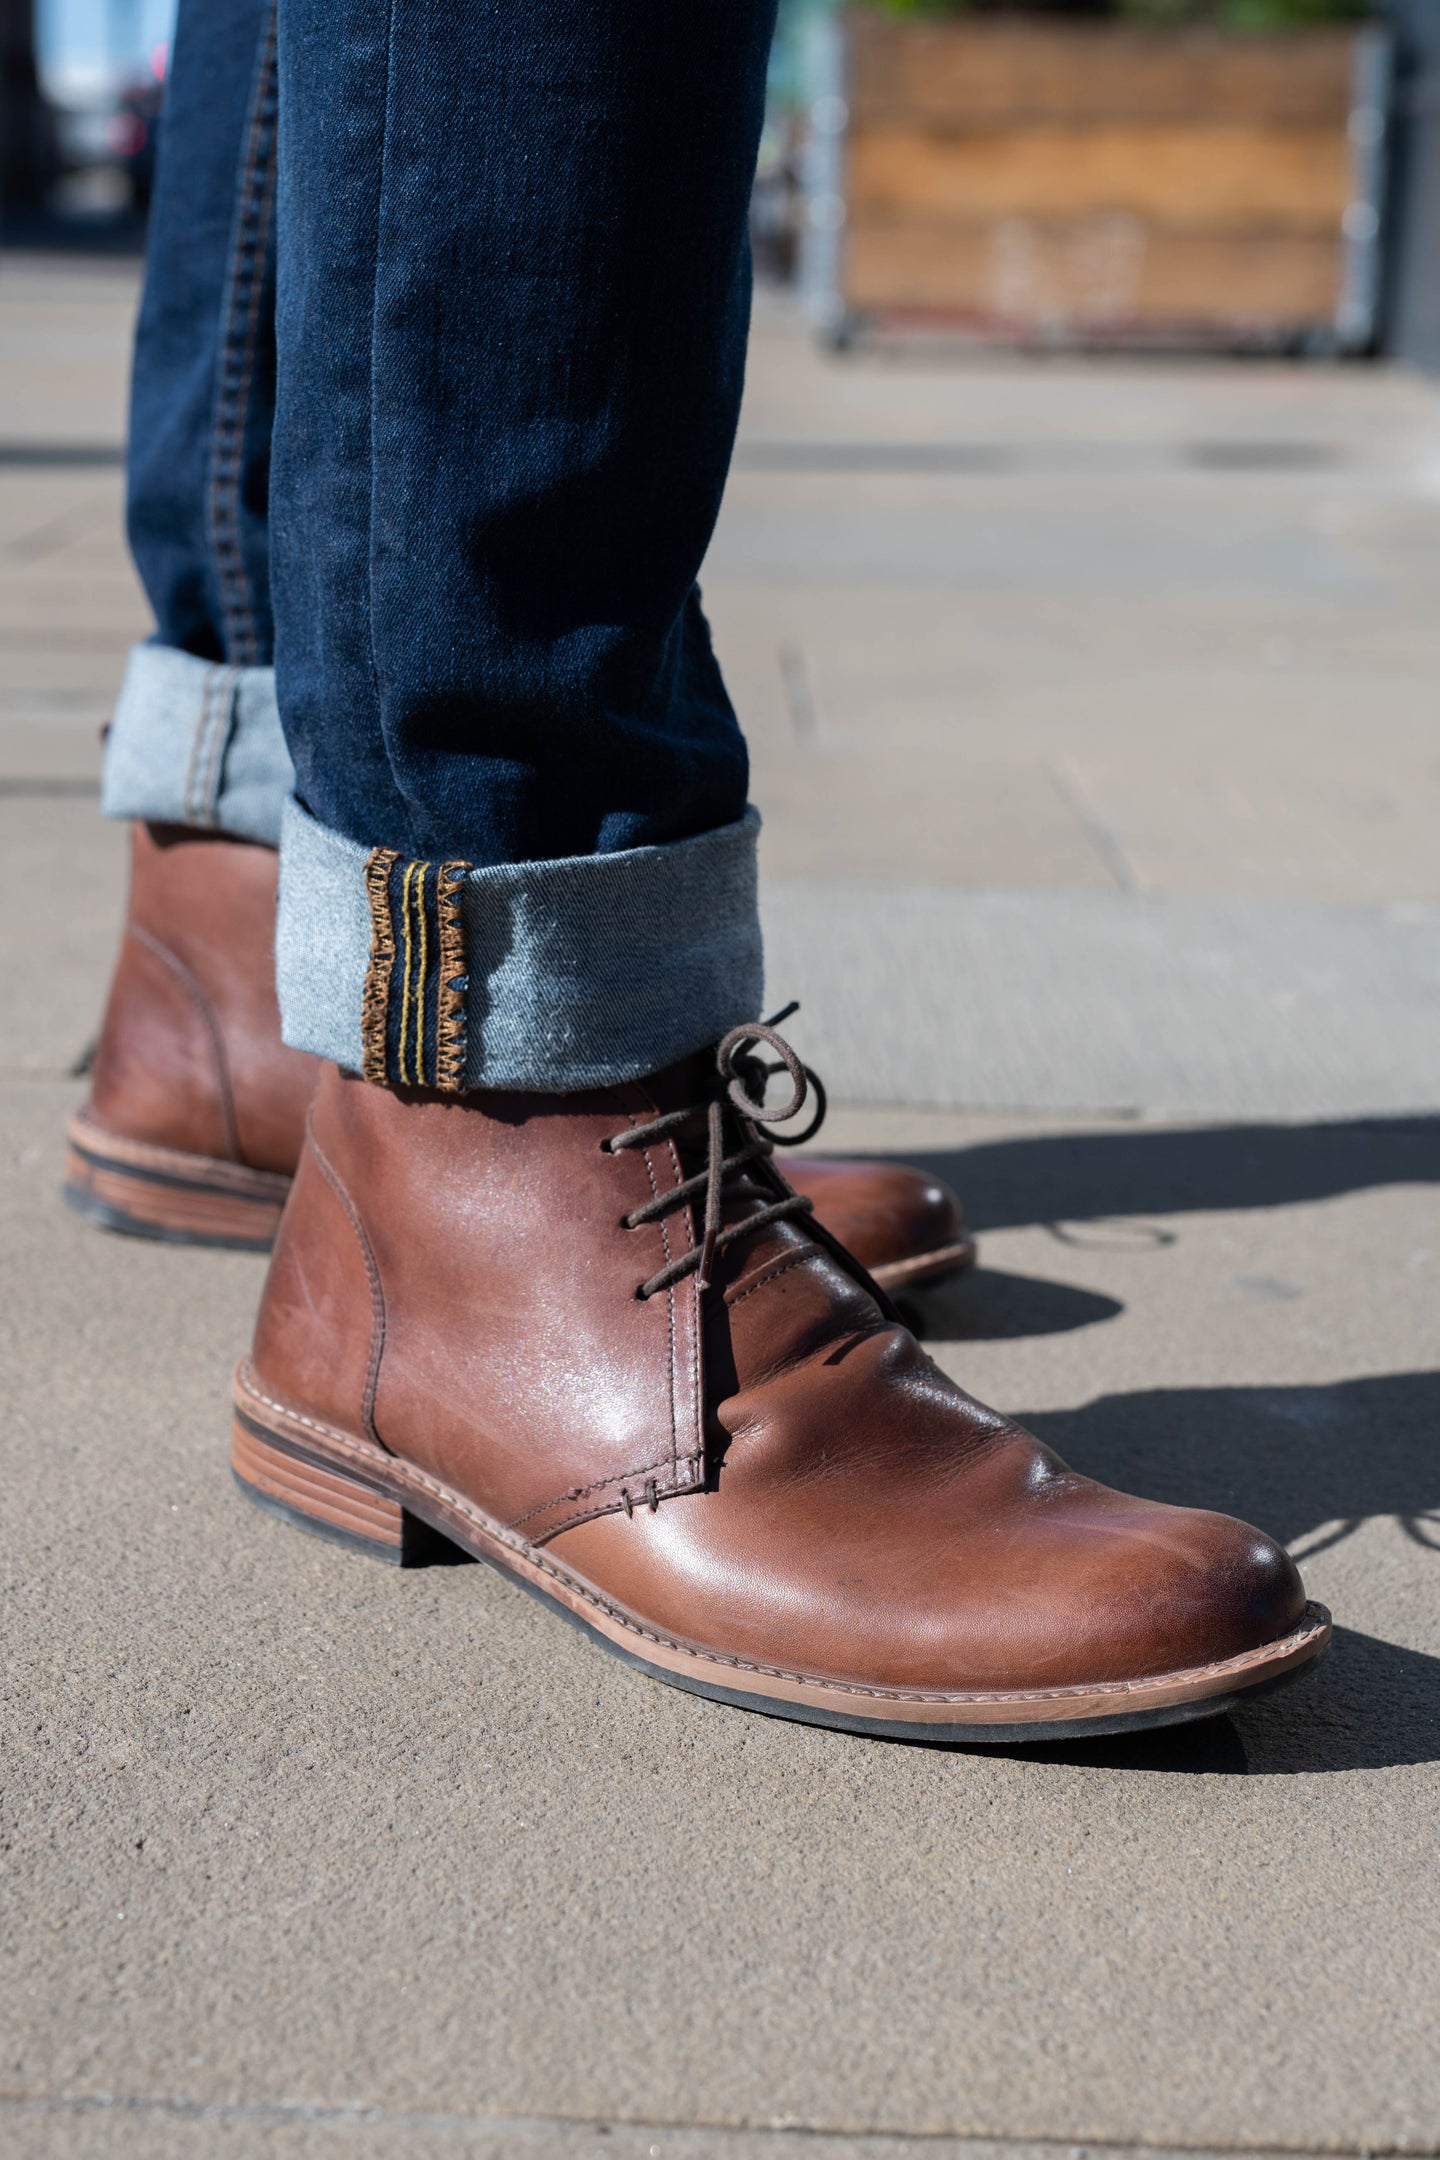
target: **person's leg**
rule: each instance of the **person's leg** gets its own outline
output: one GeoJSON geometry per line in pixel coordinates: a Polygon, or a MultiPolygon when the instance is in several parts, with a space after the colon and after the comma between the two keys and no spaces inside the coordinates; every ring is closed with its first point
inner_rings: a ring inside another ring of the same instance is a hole
{"type": "MultiPolygon", "coordinates": [[[[133,555],[156,617],[156,635],[133,654],[107,747],[106,809],[134,820],[129,920],[98,1046],[91,1100],[72,1122],[68,1195],[83,1212],[109,1226],[188,1242],[268,1244],[299,1154],[313,1069],[280,1044],[273,986],[275,861],[255,846],[221,845],[222,836],[273,844],[293,775],[274,706],[268,512],[275,378],[276,33],[273,0],[181,1],[133,377],[128,519],[133,555]]],[[[942,1184],[902,1165],[803,1158],[795,1178],[880,1281],[908,1287],[969,1264],[974,1250],[955,1196],[942,1184]]]]}
{"type": "Polygon", "coordinates": [[[560,1087],[652,1069],[758,1010],[760,961],[745,747],[710,647],[694,584],[720,502],[740,400],[749,298],[747,209],[772,17],[771,0],[657,10],[645,0],[440,11],[425,0],[288,1],[281,14],[279,387],[273,536],[279,699],[298,781],[283,857],[279,968],[287,1034],[303,1046],[390,1077],[560,1087]],[[400,974],[408,909],[413,945],[425,923],[428,960],[406,990],[400,974]],[[464,917],[464,969],[443,931],[464,917]]]}
{"type": "Polygon", "coordinates": [[[222,831],[274,845],[291,775],[273,698],[273,629],[269,583],[268,487],[274,392],[276,41],[273,0],[184,0],[179,12],[164,113],[145,282],[134,351],[127,478],[127,524],[132,556],[156,620],[154,637],[134,650],[108,737],[101,802],[107,814],[222,831]]]}
{"type": "Polygon", "coordinates": [[[268,1245],[300,1146],[314,1065],[281,1044],[274,981],[275,845],[292,774],[274,702],[266,497],[274,390],[274,203],[276,76],[273,0],[183,0],[175,43],[132,380],[127,516],[133,556],[156,619],[155,637],[133,650],[106,743],[101,807],[133,824],[128,912],[85,1107],[71,1119],[66,1191],[73,1206],[104,1225],[184,1241],[268,1245]]]}
{"type": "Polygon", "coordinates": [[[298,780],[282,843],[280,981],[286,1035],[327,1062],[237,1395],[233,1464],[255,1499],[366,1549],[409,1559],[426,1524],[515,1575],[655,1675],[746,1706],[863,1730],[1009,1739],[1168,1721],[1314,1661],[1328,1632],[1281,1549],[1239,1523],[1107,1493],[952,1386],[774,1167],[760,1095],[774,1055],[802,1112],[810,1076],[757,1012],[761,988],[743,752],[693,592],[735,428],[747,298],[745,214],[769,27],[767,0],[677,0],[282,0],[279,354],[274,503],[279,697],[298,780]]]}

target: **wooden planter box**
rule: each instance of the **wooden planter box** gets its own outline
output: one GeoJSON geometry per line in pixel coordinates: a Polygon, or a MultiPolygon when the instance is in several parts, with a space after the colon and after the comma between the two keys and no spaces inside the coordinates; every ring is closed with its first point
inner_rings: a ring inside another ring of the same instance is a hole
{"type": "Polygon", "coordinates": [[[1013,338],[1105,342],[1277,343],[1325,333],[1343,345],[1363,346],[1373,335],[1389,56],[1378,33],[1324,30],[1261,38],[1211,31],[1151,31],[1110,24],[913,20],[855,11],[834,27],[829,76],[812,105],[807,279],[817,314],[830,330],[868,320],[951,323],[1013,338]]]}

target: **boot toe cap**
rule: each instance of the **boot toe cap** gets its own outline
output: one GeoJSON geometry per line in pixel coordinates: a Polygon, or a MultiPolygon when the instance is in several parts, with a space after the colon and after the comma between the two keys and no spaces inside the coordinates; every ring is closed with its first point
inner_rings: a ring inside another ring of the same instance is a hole
{"type": "Polygon", "coordinates": [[[969,1236],[960,1199],[946,1183],[909,1165],[875,1161],[850,1162],[815,1156],[786,1166],[795,1187],[813,1200],[818,1218],[867,1269],[884,1271],[969,1244],[969,1236]]]}
{"type": "Polygon", "coordinates": [[[1128,1502],[1073,1570],[1062,1598],[1075,1627],[1072,1647],[1085,1671],[1075,1670],[1073,1678],[1127,1679],[1187,1670],[1240,1657],[1280,1640],[1300,1622],[1307,1599],[1296,1564],[1275,1540],[1242,1521],[1212,1512],[1128,1502]]]}

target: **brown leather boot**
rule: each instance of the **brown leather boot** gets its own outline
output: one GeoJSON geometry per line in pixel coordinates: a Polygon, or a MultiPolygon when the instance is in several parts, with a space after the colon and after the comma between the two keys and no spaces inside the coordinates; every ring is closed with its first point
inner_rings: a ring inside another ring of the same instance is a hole
{"type": "Polygon", "coordinates": [[[89,1101],[69,1122],[66,1198],[78,1211],[109,1227],[172,1241],[266,1249],[271,1244],[300,1150],[318,1062],[283,1045],[274,985],[274,940],[278,859],[271,849],[216,834],[136,824],[133,829],[128,915],[93,1067],[89,1101]]]}
{"type": "MultiPolygon", "coordinates": [[[[106,1227],[176,1242],[269,1249],[300,1152],[317,1062],[283,1045],[273,983],[278,857],[264,847],[190,829],[134,826],[129,914],[95,1059],[90,1101],[70,1121],[66,1197],[77,1210],[106,1227]]],[[[971,1265],[975,1252],[958,1200],[946,1185],[904,1165],[806,1156],[796,1162],[792,1180],[882,1285],[908,1288],[971,1265]]]]}
{"type": "Polygon", "coordinates": [[[1208,1714],[1317,1660],[1330,1630],[1282,1549],[1230,1518],[1124,1497],[1071,1472],[1031,1436],[970,1399],[941,1373],[777,1171],[749,1100],[757,1030],[735,1031],[716,1053],[632,1086],[575,1096],[395,1094],[325,1069],[263,1299],[253,1351],[235,1377],[234,1469],[250,1496],[327,1535],[401,1562],[417,1558],[427,1527],[502,1570],[603,1644],[653,1676],[732,1704],[870,1733],[1009,1742],[1130,1729],[1208,1714]]]}
{"type": "Polygon", "coordinates": [[[821,1221],[887,1292],[907,1290],[972,1266],[977,1245],[967,1227],[959,1199],[948,1185],[906,1164],[877,1160],[833,1158],[807,1154],[786,1158],[786,1177],[795,1190],[811,1199],[821,1221]]]}

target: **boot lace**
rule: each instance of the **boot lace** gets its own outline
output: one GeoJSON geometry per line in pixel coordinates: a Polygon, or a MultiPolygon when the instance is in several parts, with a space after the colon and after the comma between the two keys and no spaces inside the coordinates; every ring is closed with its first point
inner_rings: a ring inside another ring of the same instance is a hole
{"type": "Polygon", "coordinates": [[[726,1226],[723,1221],[726,1180],[741,1170],[768,1163],[777,1146],[794,1146],[815,1136],[826,1113],[822,1084],[776,1029],[799,1008],[793,1002],[764,1022],[744,1023],[729,1030],[716,1047],[716,1079],[708,1099],[662,1115],[601,1142],[606,1153],[647,1146],[704,1120],[706,1132],[705,1168],[623,1217],[626,1228],[639,1228],[706,1194],[701,1241],[638,1286],[635,1295],[644,1301],[694,1272],[700,1293],[710,1288],[717,1253],[770,1225],[810,1214],[813,1204],[808,1197],[786,1192],[777,1170],[761,1171],[760,1182],[775,1191],[778,1197],[726,1226]],[[781,1109],[769,1110],[764,1099],[770,1080],[783,1070],[791,1081],[791,1098],[781,1109]],[[786,1135],[770,1129],[797,1117],[813,1095],[816,1112],[801,1132],[786,1135]],[[762,1045],[776,1053],[773,1062],[760,1055],[762,1045]]]}

